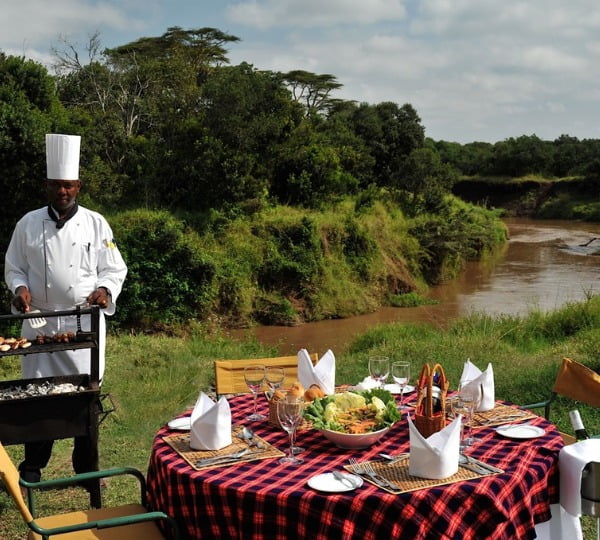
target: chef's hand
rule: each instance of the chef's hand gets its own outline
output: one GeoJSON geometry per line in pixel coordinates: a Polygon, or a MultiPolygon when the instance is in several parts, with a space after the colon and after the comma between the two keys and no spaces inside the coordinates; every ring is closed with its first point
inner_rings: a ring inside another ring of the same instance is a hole
{"type": "Polygon", "coordinates": [[[95,290],[88,296],[86,300],[89,305],[97,305],[102,308],[106,308],[109,304],[111,299],[108,290],[104,287],[100,287],[95,290]]]}
{"type": "Polygon", "coordinates": [[[19,312],[25,313],[30,311],[31,295],[27,287],[25,286],[21,286],[16,289],[15,294],[12,300],[12,304],[19,312]]]}

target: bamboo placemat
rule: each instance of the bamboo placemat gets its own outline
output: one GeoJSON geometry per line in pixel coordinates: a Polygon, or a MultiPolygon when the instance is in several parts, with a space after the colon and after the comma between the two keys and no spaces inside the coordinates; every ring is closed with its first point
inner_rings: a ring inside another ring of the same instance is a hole
{"type": "MultiPolygon", "coordinates": [[[[437,486],[447,485],[458,482],[480,478],[485,476],[489,476],[500,473],[480,474],[460,465],[456,474],[443,479],[427,479],[409,475],[409,457],[391,463],[374,460],[369,462],[377,473],[390,482],[397,486],[397,489],[386,488],[381,486],[377,486],[384,490],[394,494],[399,494],[437,486]]],[[[353,465],[345,465],[344,468],[353,474],[357,474],[353,465]]],[[[366,475],[361,475],[363,479],[368,481],[374,485],[378,485],[366,475]]]]}
{"type": "Polygon", "coordinates": [[[193,450],[190,446],[190,434],[186,432],[162,437],[190,466],[196,470],[201,470],[229,466],[234,464],[284,456],[285,454],[257,435],[254,435],[253,440],[260,444],[262,443],[263,448],[251,447],[248,453],[233,461],[198,466],[197,461],[201,459],[230,454],[248,448],[248,444],[237,436],[241,431],[241,426],[236,426],[232,428],[232,444],[218,450],[193,450]]]}
{"type": "Polygon", "coordinates": [[[526,410],[515,408],[517,407],[501,404],[496,404],[494,408],[490,411],[476,412],[473,418],[474,423],[472,427],[483,427],[494,426],[512,422],[517,422],[528,419],[536,418],[538,415],[526,410]]]}
{"type": "MultiPolygon", "coordinates": [[[[518,408],[514,406],[496,403],[494,408],[488,411],[476,412],[473,418],[473,428],[496,426],[508,423],[536,418],[539,416],[530,411],[518,408]]],[[[452,400],[456,398],[454,396],[447,398],[446,409],[448,419],[454,418],[454,414],[452,410],[452,400]]]]}

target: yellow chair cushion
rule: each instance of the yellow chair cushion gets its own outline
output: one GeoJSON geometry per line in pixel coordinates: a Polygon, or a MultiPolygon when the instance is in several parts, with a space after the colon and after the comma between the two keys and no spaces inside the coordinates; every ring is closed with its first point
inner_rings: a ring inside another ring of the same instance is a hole
{"type": "MultiPolygon", "coordinates": [[[[104,529],[92,529],[51,536],[59,540],[92,540],[96,539],[109,540],[131,540],[135,539],[152,540],[165,540],[155,521],[104,529]]],[[[84,510],[39,518],[35,520],[36,524],[44,528],[51,528],[123,516],[144,513],[148,512],[142,505],[134,503],[117,507],[84,510]]],[[[30,530],[28,538],[32,540],[41,540],[41,536],[30,530]]]]}

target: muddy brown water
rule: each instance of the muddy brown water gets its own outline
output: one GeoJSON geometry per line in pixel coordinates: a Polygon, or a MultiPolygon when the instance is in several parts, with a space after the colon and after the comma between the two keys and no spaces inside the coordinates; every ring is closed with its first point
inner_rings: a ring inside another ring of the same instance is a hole
{"type": "Polygon", "coordinates": [[[343,352],[355,336],[380,323],[395,322],[425,322],[443,328],[456,319],[474,312],[485,312],[491,314],[525,314],[532,309],[548,311],[568,303],[585,299],[587,295],[600,293],[600,256],[590,255],[600,248],[600,223],[581,223],[570,221],[544,221],[514,218],[505,220],[510,232],[510,239],[504,249],[490,261],[469,263],[458,279],[433,288],[428,295],[439,304],[409,308],[383,308],[374,313],[342,319],[314,322],[295,327],[263,326],[243,331],[233,331],[231,335],[238,338],[247,335],[255,336],[258,341],[269,346],[277,346],[280,354],[295,354],[301,347],[322,354],[330,348],[336,353],[343,352]]]}

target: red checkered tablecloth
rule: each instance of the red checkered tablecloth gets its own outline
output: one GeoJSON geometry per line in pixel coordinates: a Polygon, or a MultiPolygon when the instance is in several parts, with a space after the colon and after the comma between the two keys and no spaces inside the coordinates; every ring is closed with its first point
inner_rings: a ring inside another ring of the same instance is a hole
{"type": "MultiPolygon", "coordinates": [[[[492,427],[478,428],[475,434],[481,439],[468,454],[503,469],[506,473],[395,495],[384,491],[367,482],[359,489],[343,493],[322,493],[309,488],[307,481],[312,475],[339,470],[353,457],[361,461],[377,458],[378,452],[396,453],[409,450],[407,423],[404,416],[377,445],[367,450],[344,450],[336,447],[315,430],[298,432],[297,444],[305,448],[302,466],[282,465],[274,458],[199,471],[194,470],[162,437],[174,433],[165,426],[155,436],[147,477],[148,499],[152,508],[166,512],[177,520],[185,538],[218,539],[242,539],[379,540],[383,538],[430,539],[535,539],[534,524],[550,519],[549,504],[558,500],[558,453],[564,444],[555,427],[542,418],[536,418],[533,423],[546,429],[546,434],[536,439],[514,440],[500,437],[492,427]]],[[[251,424],[256,433],[278,448],[285,450],[288,435],[265,422],[251,424]]],[[[242,424],[253,408],[250,394],[230,398],[233,424],[242,424]]],[[[262,400],[259,405],[265,415],[268,411],[266,401],[262,400]]]]}

